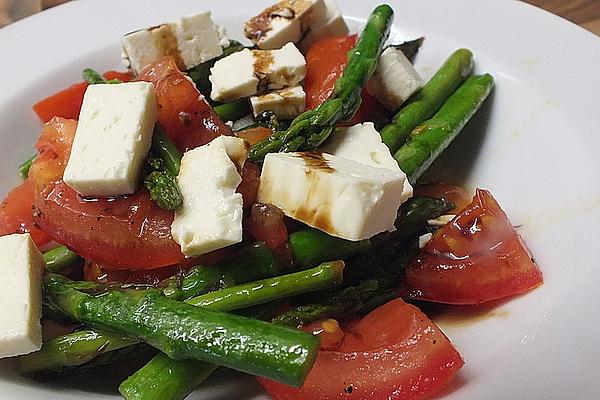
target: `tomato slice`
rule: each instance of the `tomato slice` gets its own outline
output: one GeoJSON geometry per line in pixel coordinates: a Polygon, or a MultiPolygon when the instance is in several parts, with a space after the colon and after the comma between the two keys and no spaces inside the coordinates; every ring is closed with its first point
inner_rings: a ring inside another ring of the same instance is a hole
{"type": "Polygon", "coordinates": [[[29,233],[37,246],[40,247],[52,240],[50,236],[34,224],[33,219],[32,207],[34,198],[34,189],[31,181],[27,180],[20,185],[16,187],[9,193],[0,206],[0,236],[16,233],[29,233]]]}
{"type": "Polygon", "coordinates": [[[84,95],[88,85],[88,82],[79,82],[44,99],[33,105],[34,110],[43,122],[48,122],[51,118],[56,116],[71,119],[78,119],[84,95]]]}
{"type": "Polygon", "coordinates": [[[273,132],[269,129],[265,127],[259,126],[258,127],[250,128],[239,131],[235,133],[237,137],[243,139],[251,145],[251,146],[269,137],[273,132]]]}
{"type": "Polygon", "coordinates": [[[158,109],[157,121],[163,127],[170,138],[182,152],[206,144],[216,137],[222,135],[233,135],[231,129],[217,115],[194,85],[178,68],[172,57],[165,57],[158,60],[142,69],[136,79],[153,83],[156,90],[158,109]]]}
{"type": "Polygon", "coordinates": [[[403,295],[417,299],[443,303],[465,305],[478,304],[522,293],[533,289],[543,283],[542,274],[522,240],[497,202],[487,190],[478,189],[471,203],[465,208],[449,223],[437,231],[426,247],[407,267],[402,289],[403,295]]]}
{"type": "Polygon", "coordinates": [[[448,383],[464,363],[461,357],[441,330],[417,308],[398,299],[377,308],[356,324],[349,328],[336,350],[320,350],[315,363],[302,387],[295,388],[262,378],[257,378],[274,400],[301,400],[368,399],[373,400],[394,399],[401,400],[426,398],[437,392],[448,383]]]}
{"type": "Polygon", "coordinates": [[[85,258],[113,268],[144,269],[156,268],[179,263],[185,258],[178,244],[171,239],[170,228],[173,218],[173,213],[159,208],[151,200],[146,190],[140,190],[133,195],[110,199],[84,200],[61,180],[69,154],[76,127],[76,121],[53,118],[43,129],[37,144],[38,156],[30,171],[30,178],[35,188],[33,221],[60,243],[64,244],[85,258]]]}
{"type": "MultiPolygon", "coordinates": [[[[53,116],[62,117],[68,119],[78,119],[84,96],[88,84],[86,81],[77,83],[46,98],[33,105],[33,109],[44,123],[49,121],[53,116]]],[[[108,71],[103,74],[105,79],[119,79],[125,82],[132,80],[131,74],[127,72],[108,71]]]]}
{"type": "MultiPolygon", "coordinates": [[[[306,56],[307,71],[304,83],[306,95],[306,109],[313,109],[317,107],[326,100],[327,100],[333,91],[337,78],[341,76],[347,64],[347,54],[355,46],[357,39],[357,35],[334,37],[325,38],[314,43],[308,50],[306,56]]],[[[364,90],[362,94],[362,104],[356,114],[348,124],[353,125],[362,122],[375,120],[374,115],[379,112],[385,112],[383,106],[380,105],[375,98],[370,95],[364,90]]]]}
{"type": "Polygon", "coordinates": [[[235,192],[242,194],[243,202],[243,207],[246,208],[250,207],[255,202],[260,181],[260,169],[254,162],[246,161],[242,169],[241,174],[242,179],[235,192]]]}

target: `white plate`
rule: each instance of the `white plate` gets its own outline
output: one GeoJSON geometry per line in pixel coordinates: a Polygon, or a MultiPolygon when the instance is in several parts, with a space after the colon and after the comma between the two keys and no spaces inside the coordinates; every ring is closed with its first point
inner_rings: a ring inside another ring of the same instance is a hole
{"type": "MultiPolygon", "coordinates": [[[[467,364],[444,395],[449,399],[600,399],[600,381],[596,374],[600,359],[600,308],[598,304],[600,277],[598,273],[600,226],[599,138],[600,120],[600,39],[572,24],[522,3],[509,1],[456,0],[450,1],[392,0],[396,12],[395,35],[402,37],[426,36],[426,42],[417,58],[418,69],[428,78],[453,49],[466,46],[475,52],[478,72],[491,72],[497,81],[496,93],[436,165],[437,174],[451,181],[491,189],[519,228],[544,272],[545,285],[531,293],[500,304],[494,310],[483,309],[486,318],[469,319],[469,323],[441,319],[440,324],[464,357],[467,364]]],[[[221,0],[217,2],[144,0],[112,1],[78,1],[44,12],[0,30],[1,64],[0,121],[1,171],[0,192],[4,194],[19,181],[15,167],[29,156],[41,125],[29,107],[36,101],[79,79],[82,68],[91,66],[99,70],[119,67],[119,38],[124,32],[169,20],[201,8],[213,10],[216,21],[226,26],[233,38],[241,38],[241,23],[270,1],[241,2],[234,0],[221,0]]],[[[0,375],[0,399],[74,399],[84,396],[90,400],[112,396],[108,393],[95,391],[85,392],[85,388],[35,383],[17,376],[12,365],[4,363],[0,375]]],[[[252,380],[227,374],[191,396],[198,399],[262,398],[261,391],[252,380]]],[[[364,19],[374,6],[369,1],[340,1],[344,14],[364,19]]]]}

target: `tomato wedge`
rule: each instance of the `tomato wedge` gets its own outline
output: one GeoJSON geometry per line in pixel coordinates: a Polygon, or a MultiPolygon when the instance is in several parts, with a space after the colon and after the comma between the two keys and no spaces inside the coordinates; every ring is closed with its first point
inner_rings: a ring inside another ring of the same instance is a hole
{"type": "MultiPolygon", "coordinates": [[[[331,37],[320,40],[314,43],[308,50],[306,55],[307,71],[304,84],[306,95],[306,109],[314,109],[329,98],[334,89],[335,83],[338,77],[342,75],[347,63],[347,54],[355,46],[357,39],[357,35],[350,35],[352,36],[331,37]]],[[[385,113],[384,107],[379,104],[375,98],[368,94],[365,89],[362,94],[362,104],[356,114],[348,124],[353,125],[362,122],[375,120],[374,116],[378,113],[385,113]]]]}
{"type": "Polygon", "coordinates": [[[478,189],[471,203],[466,207],[449,223],[437,231],[432,239],[419,255],[410,263],[406,270],[402,290],[404,296],[417,299],[450,304],[467,305],[478,304],[522,293],[533,289],[543,283],[542,274],[522,240],[497,202],[487,190],[478,189]]]}
{"type": "MultiPolygon", "coordinates": [[[[88,84],[86,81],[77,83],[46,98],[33,105],[33,109],[44,123],[49,121],[52,117],[56,116],[71,119],[78,119],[84,96],[88,84]]],[[[105,79],[109,80],[114,79],[119,79],[124,82],[132,80],[131,74],[127,72],[108,71],[103,74],[105,79]]]]}
{"type": "Polygon", "coordinates": [[[194,85],[178,68],[172,57],[165,57],[158,60],[142,69],[136,79],[153,83],[156,90],[158,109],[157,121],[163,127],[170,138],[182,152],[206,144],[216,137],[222,135],[233,135],[231,130],[217,115],[194,85]]]}
{"type": "Polygon", "coordinates": [[[377,308],[356,324],[349,328],[336,350],[322,350],[302,387],[295,388],[262,378],[257,378],[274,400],[305,400],[365,399],[374,400],[393,399],[402,400],[427,398],[436,393],[448,383],[464,363],[461,357],[441,330],[417,308],[398,299],[377,308]]]}
{"type": "Polygon", "coordinates": [[[34,197],[34,190],[31,181],[27,180],[10,192],[0,206],[0,236],[16,233],[24,233],[28,232],[38,247],[42,246],[52,240],[50,236],[36,226],[33,221],[32,208],[34,197]]]}
{"type": "Polygon", "coordinates": [[[150,199],[146,190],[140,190],[134,194],[113,199],[102,199],[84,200],[72,189],[62,182],[62,175],[69,156],[77,121],[53,118],[43,129],[37,144],[38,156],[30,171],[30,178],[35,188],[33,221],[60,243],[64,244],[85,258],[113,268],[142,269],[156,268],[179,263],[184,259],[178,244],[171,239],[170,228],[173,218],[173,213],[159,208],[150,199]]]}

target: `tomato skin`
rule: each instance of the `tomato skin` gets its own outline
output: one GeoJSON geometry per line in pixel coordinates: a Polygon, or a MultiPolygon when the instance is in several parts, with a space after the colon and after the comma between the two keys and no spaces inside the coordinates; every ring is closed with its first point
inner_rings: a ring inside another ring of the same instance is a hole
{"type": "Polygon", "coordinates": [[[88,82],[79,82],[44,99],[33,105],[34,110],[43,122],[47,122],[55,116],[70,119],[78,119],[84,95],[88,85],[88,82]]]}
{"type": "Polygon", "coordinates": [[[401,290],[404,296],[424,300],[449,304],[466,305],[478,304],[526,292],[535,288],[543,283],[542,273],[533,260],[529,251],[497,202],[488,191],[477,189],[474,199],[449,223],[437,231],[422,252],[407,266],[401,290]]]}
{"type": "Polygon", "coordinates": [[[157,268],[178,263],[184,259],[179,246],[171,237],[171,226],[174,216],[173,212],[160,209],[150,198],[146,190],[142,189],[132,195],[119,197],[114,199],[95,199],[88,201],[80,198],[74,190],[61,181],[47,187],[40,195],[35,203],[34,221],[57,240],[85,258],[116,269],[148,269],[157,268]]]}
{"type": "MultiPolygon", "coordinates": [[[[306,95],[306,109],[313,109],[317,107],[326,100],[327,100],[333,91],[337,78],[341,76],[347,64],[347,54],[355,46],[357,39],[357,35],[333,37],[325,38],[314,43],[308,50],[306,56],[307,71],[304,83],[306,95]]],[[[342,125],[353,125],[362,122],[377,120],[373,117],[377,113],[385,113],[384,108],[365,89],[362,93],[362,103],[352,120],[342,125]]]]}
{"type": "Polygon", "coordinates": [[[269,137],[273,132],[269,129],[265,127],[259,126],[258,127],[250,128],[239,131],[235,133],[236,136],[246,141],[251,146],[269,137]]]}
{"type": "Polygon", "coordinates": [[[80,198],[77,193],[61,180],[69,156],[77,122],[54,117],[43,129],[37,144],[38,157],[31,167],[30,178],[34,187],[34,212],[33,221],[56,241],[65,245],[84,257],[114,268],[141,269],[150,269],[176,264],[184,259],[178,244],[171,239],[170,226],[173,219],[173,213],[159,208],[151,200],[145,188],[134,194],[113,199],[96,199],[92,201],[86,201],[80,198]]]}
{"type": "Polygon", "coordinates": [[[235,192],[242,194],[244,208],[250,208],[255,202],[260,181],[260,169],[254,162],[246,161],[242,169],[241,174],[242,179],[235,192]]]}
{"type": "Polygon", "coordinates": [[[169,137],[182,152],[205,144],[220,135],[233,135],[231,130],[218,116],[193,84],[178,68],[172,57],[164,57],[143,68],[137,76],[136,80],[152,82],[155,87],[158,107],[157,121],[162,126],[169,137]]]}
{"type": "Polygon", "coordinates": [[[50,236],[34,224],[33,217],[32,207],[34,199],[34,190],[32,182],[27,180],[10,191],[0,206],[0,236],[16,233],[29,233],[37,246],[40,247],[46,244],[52,240],[50,236]]]}
{"type": "Polygon", "coordinates": [[[274,400],[295,400],[308,399],[315,400],[358,399],[381,400],[385,399],[408,400],[430,397],[446,385],[464,364],[462,358],[439,328],[415,307],[397,299],[382,306],[373,311],[347,331],[337,350],[320,351],[315,363],[302,387],[295,388],[261,378],[257,378],[274,400]]]}
{"type": "MultiPolygon", "coordinates": [[[[86,81],[77,83],[50,96],[40,101],[33,105],[33,109],[41,120],[45,123],[56,116],[68,119],[78,119],[84,96],[88,84],[86,81]]],[[[108,71],[103,74],[105,79],[119,79],[124,82],[130,81],[132,78],[131,74],[127,72],[108,71]]]]}

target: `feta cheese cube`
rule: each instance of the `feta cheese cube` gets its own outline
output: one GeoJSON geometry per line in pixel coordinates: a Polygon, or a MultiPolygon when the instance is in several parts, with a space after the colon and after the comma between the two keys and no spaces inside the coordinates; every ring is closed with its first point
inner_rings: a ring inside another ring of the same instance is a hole
{"type": "Polygon", "coordinates": [[[304,78],[306,74],[306,62],[304,56],[293,43],[288,43],[280,49],[276,50],[254,50],[255,64],[255,73],[261,80],[262,85],[266,85],[267,89],[279,89],[298,85],[304,78]]]}
{"type": "Polygon", "coordinates": [[[439,218],[431,219],[427,220],[427,223],[432,226],[439,227],[441,227],[445,225],[454,219],[457,216],[454,214],[447,214],[437,217],[439,218]]]}
{"type": "Polygon", "coordinates": [[[121,39],[125,60],[134,72],[140,71],[143,67],[164,56],[172,56],[181,70],[186,70],[204,62],[222,55],[222,44],[228,43],[223,30],[212,21],[210,12],[202,12],[197,14],[183,17],[174,22],[164,24],[146,29],[139,30],[126,35],[121,39]]]}
{"type": "Polygon", "coordinates": [[[283,0],[266,9],[258,15],[249,20],[245,25],[244,30],[246,36],[261,49],[276,49],[281,47],[288,42],[298,43],[304,36],[310,25],[310,20],[312,16],[319,15],[326,13],[325,3],[321,0],[283,0]]]}
{"type": "Polygon", "coordinates": [[[247,157],[248,148],[243,140],[234,137],[220,136],[207,144],[186,152],[182,158],[180,171],[177,180],[184,200],[182,206],[176,210],[171,229],[172,237],[181,247],[182,252],[187,256],[196,256],[240,242],[242,238],[242,195],[235,192],[241,181],[240,171],[247,157]]]}
{"type": "Polygon", "coordinates": [[[393,47],[389,47],[381,53],[376,71],[366,85],[367,91],[372,95],[383,105],[387,108],[393,111],[398,109],[410,96],[418,90],[423,87],[424,82],[409,60],[400,50],[393,47]]]}
{"type": "Polygon", "coordinates": [[[102,84],[90,85],[85,93],[70,157],[63,176],[64,182],[83,196],[107,197],[133,193],[136,189],[145,158],[151,145],[152,134],[157,114],[157,106],[153,84],[146,82],[131,82],[116,84],[102,84]]]}
{"type": "Polygon", "coordinates": [[[298,47],[305,53],[312,44],[321,39],[327,37],[343,36],[348,35],[349,31],[348,27],[335,1],[333,0],[324,0],[324,10],[317,12],[311,13],[311,17],[308,25],[308,29],[303,38],[299,43],[298,47]]]}
{"type": "Polygon", "coordinates": [[[252,50],[245,49],[218,60],[211,69],[209,79],[212,84],[211,98],[216,101],[230,101],[264,92],[267,89],[280,89],[296,85],[303,80],[306,74],[306,62],[304,57],[292,43],[289,43],[279,50],[252,50]]]}
{"type": "Polygon", "coordinates": [[[344,158],[317,152],[305,152],[301,153],[273,153],[265,156],[257,198],[258,202],[272,204],[281,208],[285,214],[331,235],[354,241],[369,238],[380,232],[395,230],[394,222],[403,197],[405,177],[402,173],[385,168],[377,168],[344,158]]]}
{"type": "Polygon", "coordinates": [[[212,84],[211,98],[215,101],[221,101],[225,102],[253,95],[257,92],[259,80],[254,73],[254,55],[252,51],[248,49],[243,50],[232,54],[217,61],[210,70],[211,74],[209,78],[212,84]]]}
{"type": "Polygon", "coordinates": [[[39,350],[42,344],[42,332],[40,323],[42,306],[41,301],[41,279],[44,267],[43,257],[34,244],[29,234],[14,234],[0,237],[0,300],[4,311],[0,312],[0,358],[20,355],[39,350]]]}
{"type": "Polygon", "coordinates": [[[305,110],[306,98],[306,94],[300,85],[270,92],[264,95],[251,97],[250,100],[253,111],[255,117],[264,111],[271,110],[279,119],[293,119],[305,110]]]}
{"type": "Polygon", "coordinates": [[[406,176],[399,166],[397,162],[391,154],[388,147],[382,142],[380,134],[375,128],[373,122],[368,122],[349,127],[337,128],[330,136],[326,143],[320,147],[321,151],[340,157],[346,158],[363,164],[378,168],[386,168],[400,173],[404,178],[404,188],[401,197],[402,203],[412,197],[413,193],[413,189],[406,176]]]}

